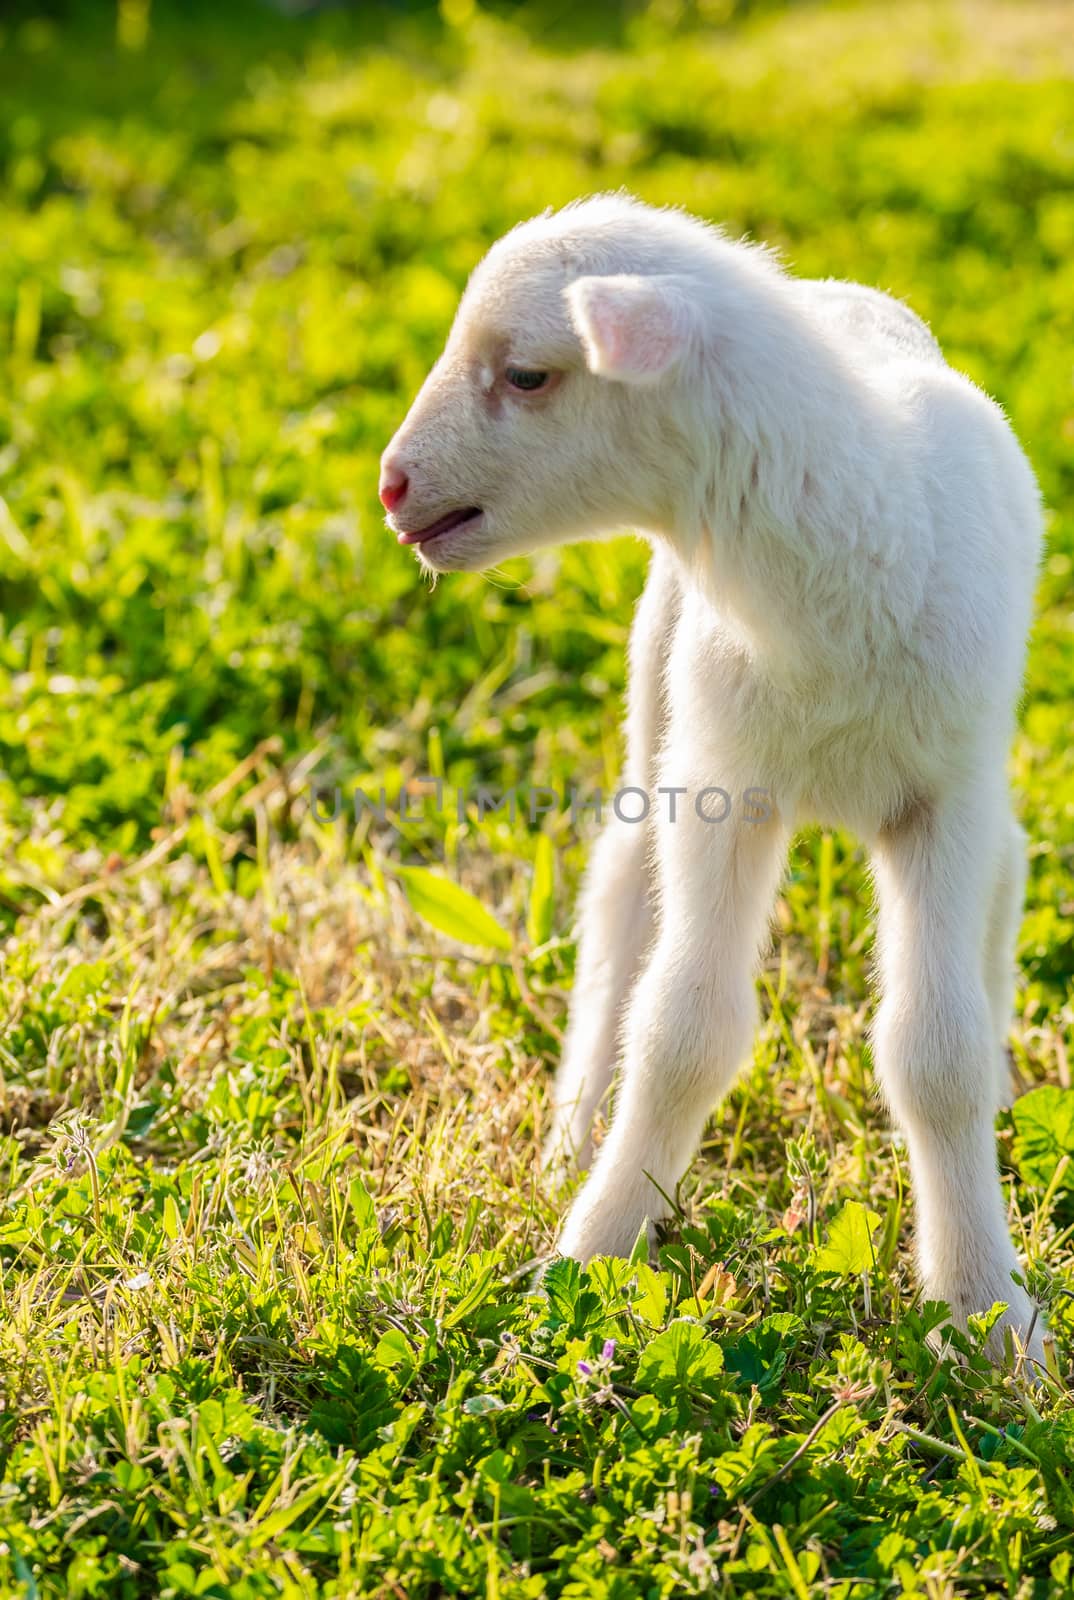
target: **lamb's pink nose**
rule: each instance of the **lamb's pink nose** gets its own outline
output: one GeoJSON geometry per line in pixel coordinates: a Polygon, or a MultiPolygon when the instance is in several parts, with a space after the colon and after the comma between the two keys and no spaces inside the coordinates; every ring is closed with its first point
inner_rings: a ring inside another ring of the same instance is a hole
{"type": "Polygon", "coordinates": [[[387,464],[382,466],[379,487],[379,497],[387,512],[392,512],[401,504],[406,495],[409,485],[408,475],[399,468],[387,464]]]}

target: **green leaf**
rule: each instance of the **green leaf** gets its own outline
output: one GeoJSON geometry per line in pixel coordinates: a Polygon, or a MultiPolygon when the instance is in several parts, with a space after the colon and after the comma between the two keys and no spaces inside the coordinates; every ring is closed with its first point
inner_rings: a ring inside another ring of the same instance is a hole
{"type": "Polygon", "coordinates": [[[449,1313],[443,1317],[444,1327],[453,1327],[462,1322],[489,1298],[500,1277],[500,1266],[492,1253],[473,1253],[463,1262],[454,1282],[460,1292],[458,1299],[449,1313]]]}
{"type": "Polygon", "coordinates": [[[1074,1156],[1074,1090],[1048,1085],[1032,1090],[1018,1099],[1010,1110],[1015,1132],[1012,1153],[1020,1174],[1029,1183],[1045,1186],[1050,1182],[1063,1155],[1074,1156]]]}
{"type": "Polygon", "coordinates": [[[536,947],[546,943],[553,932],[554,905],[555,857],[551,838],[543,833],[538,836],[533,870],[527,916],[527,935],[531,946],[536,947]]]}
{"type": "Polygon", "coordinates": [[[421,867],[397,867],[395,871],[401,882],[409,904],[422,920],[439,931],[461,942],[504,950],[512,949],[511,936],[476,897],[444,876],[421,867]]]}
{"type": "Polygon", "coordinates": [[[705,1387],[708,1382],[722,1375],[724,1363],[721,1348],[695,1323],[677,1320],[650,1342],[643,1352],[638,1365],[636,1381],[638,1387],[660,1394],[668,1394],[705,1387]]]}
{"type": "Polygon", "coordinates": [[[178,1237],[182,1229],[181,1217],[174,1197],[170,1193],[165,1196],[162,1215],[162,1228],[167,1238],[174,1242],[178,1237]]]}
{"type": "Polygon", "coordinates": [[[403,1407],[392,1422],[378,1429],[378,1438],[385,1443],[395,1446],[396,1454],[401,1453],[415,1428],[421,1421],[426,1409],[424,1403],[418,1401],[403,1407]]]}
{"type": "Polygon", "coordinates": [[[68,969],[55,988],[55,997],[57,1001],[61,996],[67,1000],[76,1001],[95,995],[106,986],[108,970],[107,963],[103,962],[74,964],[68,969]]]}
{"type": "Polygon", "coordinates": [[[373,1359],[377,1366],[391,1368],[414,1364],[414,1353],[405,1335],[397,1329],[391,1328],[380,1337],[374,1350],[373,1359]]]}
{"type": "Polygon", "coordinates": [[[479,1416],[505,1409],[504,1401],[497,1395],[487,1393],[471,1396],[464,1401],[462,1409],[465,1414],[479,1416]]]}
{"type": "Polygon", "coordinates": [[[814,1263],[817,1270],[837,1273],[841,1275],[857,1275],[869,1270],[874,1264],[872,1236],[881,1220],[880,1215],[856,1201],[847,1201],[831,1224],[827,1244],[816,1251],[814,1263]]]}
{"type": "Polygon", "coordinates": [[[777,1388],[787,1365],[804,1331],[804,1324],[797,1316],[787,1313],[777,1313],[764,1318],[758,1326],[747,1330],[728,1347],[726,1354],[726,1364],[746,1388],[756,1387],[763,1393],[777,1388]]]}
{"type": "Polygon", "coordinates": [[[540,1286],[547,1295],[551,1310],[558,1320],[569,1321],[572,1317],[580,1289],[581,1271],[578,1262],[570,1258],[562,1257],[554,1260],[547,1267],[542,1277],[540,1286]]]}
{"type": "Polygon", "coordinates": [[[651,1326],[658,1326],[662,1324],[666,1315],[670,1280],[667,1274],[653,1269],[646,1263],[635,1263],[633,1275],[637,1285],[633,1306],[634,1315],[651,1326]]]}
{"type": "Polygon", "coordinates": [[[376,1226],[376,1215],[373,1201],[360,1178],[355,1177],[350,1180],[347,1191],[348,1205],[358,1231],[363,1232],[376,1226]]]}
{"type": "Polygon", "coordinates": [[[649,1263],[650,1243],[649,1237],[650,1229],[649,1218],[645,1218],[640,1227],[628,1259],[632,1265],[644,1265],[649,1263]]]}

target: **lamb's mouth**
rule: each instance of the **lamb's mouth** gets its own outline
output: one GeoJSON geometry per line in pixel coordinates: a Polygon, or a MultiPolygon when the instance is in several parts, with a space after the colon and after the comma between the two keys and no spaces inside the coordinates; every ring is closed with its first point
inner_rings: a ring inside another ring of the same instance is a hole
{"type": "Polygon", "coordinates": [[[482,509],[478,507],[468,506],[446,514],[423,528],[410,531],[398,531],[397,542],[402,545],[423,544],[474,521],[482,515],[482,509]]]}

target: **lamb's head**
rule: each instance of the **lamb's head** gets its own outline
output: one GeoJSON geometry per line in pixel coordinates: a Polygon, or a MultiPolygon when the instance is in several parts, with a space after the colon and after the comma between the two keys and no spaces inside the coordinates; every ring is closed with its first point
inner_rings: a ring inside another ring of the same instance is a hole
{"type": "Polygon", "coordinates": [[[399,542],[414,545],[425,567],[438,571],[488,567],[499,559],[572,538],[589,537],[629,526],[656,529],[666,521],[683,442],[676,427],[674,396],[694,335],[689,278],[659,268],[668,261],[669,233],[704,229],[684,217],[658,212],[621,198],[600,198],[521,225],[494,246],[470,279],[446,346],[382,459],[380,495],[399,542]]]}

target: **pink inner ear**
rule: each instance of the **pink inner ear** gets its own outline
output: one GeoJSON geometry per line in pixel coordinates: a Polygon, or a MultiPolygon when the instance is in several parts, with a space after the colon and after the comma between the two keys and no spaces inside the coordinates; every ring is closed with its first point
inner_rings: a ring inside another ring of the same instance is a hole
{"type": "Polygon", "coordinates": [[[622,313],[628,308],[615,304],[615,296],[607,297],[601,292],[589,306],[591,333],[603,367],[614,370],[625,364],[628,360],[630,340],[622,313]]]}
{"type": "Polygon", "coordinates": [[[678,352],[680,342],[670,324],[671,319],[666,308],[661,308],[663,315],[646,317],[636,322],[631,331],[629,350],[623,352],[622,358],[637,373],[656,375],[666,370],[678,352]]]}
{"type": "Polygon", "coordinates": [[[633,277],[590,280],[574,302],[581,314],[582,334],[590,348],[592,369],[608,376],[642,381],[659,377],[681,351],[683,341],[678,322],[676,302],[671,292],[658,282],[633,277]]]}

